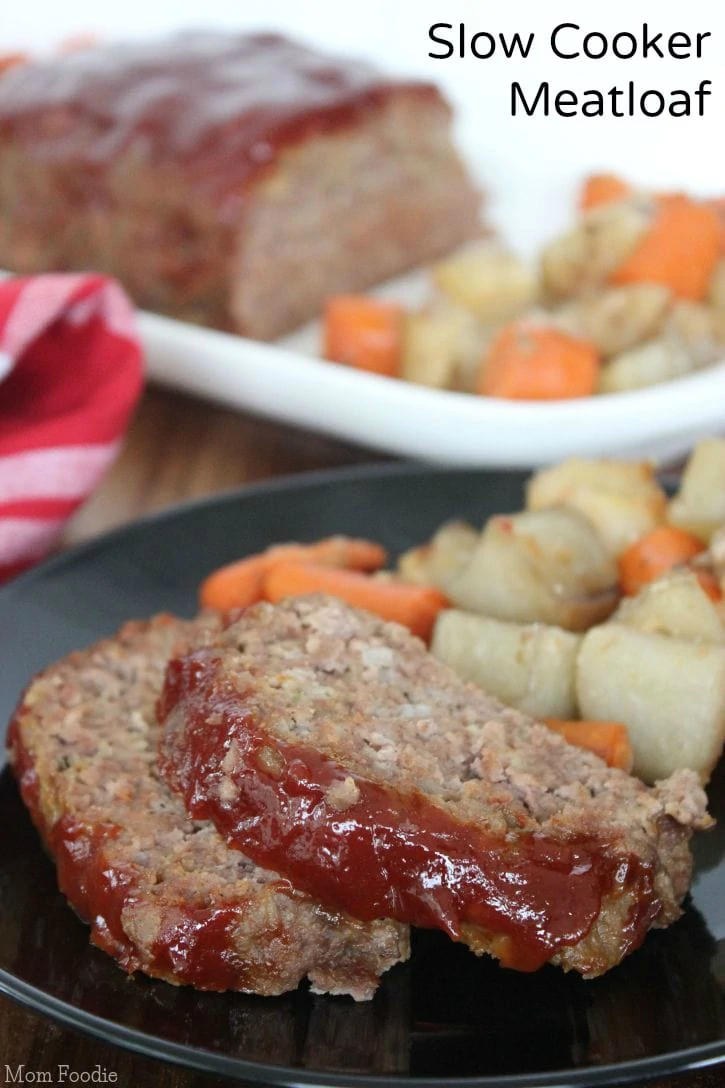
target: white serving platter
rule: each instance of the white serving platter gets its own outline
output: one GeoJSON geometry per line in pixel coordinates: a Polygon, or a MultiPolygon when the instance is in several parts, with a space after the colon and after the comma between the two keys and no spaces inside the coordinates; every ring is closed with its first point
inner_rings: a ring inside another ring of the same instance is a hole
{"type": "MultiPolygon", "coordinates": [[[[395,455],[452,466],[531,468],[572,456],[648,457],[662,464],[685,453],[700,436],[725,432],[725,362],[676,381],[637,391],[558,402],[518,402],[436,390],[352,370],[316,357],[322,335],[317,322],[277,343],[267,344],[141,311],[139,325],[150,380],[199,397],[395,455]]],[[[487,213],[496,230],[521,254],[532,258],[544,241],[568,223],[580,174],[553,180],[537,180],[537,201],[531,201],[531,178],[482,168],[471,155],[474,170],[491,195],[487,213]]],[[[426,273],[418,272],[384,285],[373,293],[409,304],[420,302],[429,288],[426,273]]]]}
{"type": "Polygon", "coordinates": [[[531,468],[570,456],[650,457],[660,463],[684,453],[702,435],[725,432],[725,363],[675,381],[634,392],[548,403],[518,402],[436,390],[364,373],[315,358],[305,351],[311,336],[300,336],[298,347],[265,344],[142,312],[140,324],[150,378],[165,385],[233,407],[394,454],[447,465],[531,468]]]}
{"type": "MultiPolygon", "coordinates": [[[[516,402],[430,389],[352,370],[317,358],[322,333],[317,322],[273,345],[191,326],[155,315],[141,314],[140,326],[147,354],[149,376],[160,383],[234,407],[396,455],[447,465],[532,468],[571,456],[649,457],[660,463],[679,457],[701,436],[725,432],[725,363],[681,379],[640,391],[559,402],[516,402]]],[[[498,164],[482,162],[469,143],[467,160],[489,195],[487,214],[495,229],[516,251],[530,258],[569,221],[583,170],[533,179],[522,171],[514,173],[498,164]]],[[[373,293],[412,305],[422,301],[429,288],[426,274],[421,272],[393,281],[373,293]]]]}

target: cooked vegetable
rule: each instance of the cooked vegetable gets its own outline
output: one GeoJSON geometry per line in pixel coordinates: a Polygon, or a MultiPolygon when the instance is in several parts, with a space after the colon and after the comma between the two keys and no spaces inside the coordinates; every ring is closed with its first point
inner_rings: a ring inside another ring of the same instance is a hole
{"type": "Polygon", "coordinates": [[[616,556],[632,543],[664,520],[667,504],[666,495],[657,482],[652,465],[647,462],[631,463],[605,459],[593,460],[570,459],[551,468],[542,470],[529,479],[526,490],[526,505],[531,511],[563,503],[580,510],[593,524],[610,552],[616,556]]]}
{"type": "Polygon", "coordinates": [[[395,378],[400,373],[403,345],[403,325],[404,311],[401,306],[364,296],[336,296],[327,301],[324,318],[324,354],[326,359],[359,369],[395,378]]]}
{"type": "Polygon", "coordinates": [[[553,240],[543,251],[541,261],[542,282],[547,296],[554,302],[586,294],[607,284],[616,270],[622,266],[644,236],[653,214],[654,206],[649,200],[633,200],[598,206],[583,216],[571,230],[553,240]]]}
{"type": "Polygon", "coordinates": [[[600,370],[599,392],[618,392],[650,386],[665,381],[672,380],[717,361],[725,355],[725,314],[719,315],[712,307],[690,301],[679,301],[672,306],[657,337],[618,355],[600,370]]]}
{"type": "Polygon", "coordinates": [[[679,491],[669,504],[667,516],[671,524],[694,533],[707,543],[718,528],[725,523],[725,438],[711,438],[699,442],[688,461],[683,474],[679,491]]]}
{"type": "Polygon", "coordinates": [[[658,334],[663,326],[670,306],[671,294],[668,289],[656,284],[634,284],[630,286],[606,289],[570,303],[555,313],[557,326],[572,335],[593,344],[602,356],[609,357],[628,350],[658,334]]]}
{"type": "Polygon", "coordinates": [[[29,58],[27,54],[19,52],[6,52],[0,54],[0,75],[14,67],[28,63],[29,58]]]}
{"type": "Polygon", "coordinates": [[[598,389],[600,393],[624,392],[647,387],[681,377],[695,370],[694,361],[682,343],[671,338],[659,337],[619,355],[603,366],[600,371],[598,389]]]}
{"type": "Polygon", "coordinates": [[[643,632],[618,623],[607,623],[588,632],[584,638],[577,662],[577,695],[582,716],[588,719],[620,721],[627,726],[634,753],[634,772],[649,783],[663,778],[680,768],[691,767],[706,781],[721,752],[725,733],[725,646],[643,632]]]}
{"type": "Polygon", "coordinates": [[[626,726],[619,722],[562,720],[552,717],[543,719],[549,728],[563,736],[568,743],[592,751],[610,766],[619,768],[628,772],[632,770],[634,756],[626,726]]]}
{"type": "Polygon", "coordinates": [[[725,627],[711,598],[701,582],[701,577],[704,572],[682,569],[673,571],[647,585],[634,596],[623,600],[613,618],[614,621],[647,633],[663,634],[673,637],[719,643],[725,643],[725,627]]]}
{"type": "Polygon", "coordinates": [[[664,336],[682,344],[691,358],[694,368],[698,369],[711,364],[725,357],[725,314],[722,320],[713,307],[700,303],[681,301],[673,306],[664,327],[664,336]]]}
{"type": "MultiPolygon", "coordinates": [[[[716,266],[711,279],[708,300],[710,304],[718,314],[725,314],[725,257],[721,257],[716,266]]],[[[723,223],[725,226],[725,218],[723,218],[723,223]]]]}
{"type": "Polygon", "coordinates": [[[484,331],[470,312],[461,306],[446,302],[439,302],[405,316],[402,360],[402,378],[434,388],[456,388],[469,390],[471,383],[470,374],[477,371],[486,338],[484,331]]]}
{"type": "Polygon", "coordinates": [[[596,207],[625,199],[631,194],[632,190],[630,185],[615,175],[609,174],[594,174],[585,179],[579,199],[579,206],[581,210],[588,211],[596,207]]]}
{"type": "Polygon", "coordinates": [[[725,585],[722,579],[718,579],[714,572],[706,569],[697,569],[696,574],[699,584],[711,601],[717,604],[723,601],[725,597],[725,585]]]}
{"type": "Polygon", "coordinates": [[[264,552],[249,556],[216,570],[203,581],[199,590],[199,599],[202,607],[226,611],[236,608],[244,608],[262,599],[264,577],[271,566],[282,560],[297,559],[311,562],[325,566],[364,571],[376,570],[384,565],[388,555],[383,547],[370,541],[339,536],[334,536],[309,544],[292,543],[272,546],[264,552]]]}
{"type": "Polygon", "coordinates": [[[468,308],[483,323],[497,323],[509,320],[535,304],[539,289],[535,269],[504,249],[489,242],[465,248],[434,267],[433,278],[438,288],[456,302],[468,308]]]}
{"type": "Polygon", "coordinates": [[[403,580],[420,584],[437,586],[446,592],[451,579],[457,575],[469,561],[479,539],[479,533],[467,523],[462,521],[452,521],[446,523],[439,528],[429,543],[409,550],[400,557],[398,564],[398,573],[403,580]]]}
{"type": "Polygon", "coordinates": [[[557,627],[538,624],[524,625],[492,619],[457,610],[446,610],[439,615],[434,631],[431,649],[434,655],[450,666],[462,677],[478,684],[503,701],[536,717],[551,715],[566,717],[576,713],[575,688],[575,665],[581,637],[557,627]]]}
{"type": "Polygon", "coordinates": [[[704,299],[707,295],[711,279],[720,256],[723,237],[723,224],[716,212],[705,204],[694,201],[682,195],[660,198],[654,218],[646,232],[623,262],[616,266],[611,278],[613,283],[621,285],[641,282],[658,283],[670,289],[676,297],[696,301],[704,299]]]}
{"type": "Polygon", "coordinates": [[[725,578],[725,521],[722,526],[714,532],[710,540],[709,552],[707,557],[710,565],[713,571],[718,577],[725,578]]]}
{"type": "Polygon", "coordinates": [[[477,391],[485,395],[516,399],[560,399],[587,396],[594,392],[597,384],[599,361],[598,353],[592,344],[575,338],[551,326],[539,325],[530,321],[520,321],[506,326],[497,333],[484,358],[477,391]]]}
{"type": "Polygon", "coordinates": [[[539,622],[578,631],[606,618],[618,603],[617,567],[589,520],[574,508],[562,506],[489,519],[467,565],[448,582],[448,594],[458,607],[496,618],[522,623],[539,622]]]}
{"type": "Polygon", "coordinates": [[[338,597],[352,605],[372,612],[384,619],[401,623],[422,639],[428,640],[439,612],[450,605],[448,599],[436,588],[391,581],[376,580],[358,572],[319,566],[309,562],[281,559],[269,568],[263,580],[263,595],[265,599],[275,603],[289,596],[323,593],[338,597]]]}
{"type": "Polygon", "coordinates": [[[620,585],[624,594],[633,595],[646,585],[674,567],[681,566],[706,549],[701,539],[686,531],[672,526],[662,525],[652,530],[634,543],[620,556],[618,564],[620,585]]]}

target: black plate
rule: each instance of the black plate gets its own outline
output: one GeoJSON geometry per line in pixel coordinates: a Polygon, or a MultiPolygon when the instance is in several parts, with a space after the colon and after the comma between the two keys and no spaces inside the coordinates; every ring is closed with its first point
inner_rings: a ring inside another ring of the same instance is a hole
{"type": "MultiPolygon", "coordinates": [[[[357,1005],[349,999],[312,996],[304,989],[277,999],[199,993],[142,978],[128,981],[109,958],[89,946],[86,928],[75,918],[56,889],[52,865],[44,855],[7,770],[0,776],[0,989],[33,1008],[110,1041],[186,1066],[268,1084],[387,1085],[398,1077],[403,1084],[514,1086],[614,1084],[686,1069],[725,1058],[725,823],[695,843],[696,876],[685,918],[665,932],[650,934],[643,948],[605,978],[588,983],[548,967],[532,976],[506,971],[433,933],[416,933],[412,960],[388,973],[374,1001],[357,1005]]],[[[24,683],[44,664],[117,628],[125,619],[167,609],[189,616],[194,610],[196,584],[211,567],[280,539],[310,539],[337,532],[373,536],[395,552],[427,538],[441,521],[455,514],[479,524],[491,513],[520,507],[522,475],[380,467],[299,477],[186,507],[138,523],[60,557],[20,579],[0,593],[0,719],[7,719],[24,683]]],[[[722,816],[725,778],[711,787],[713,813],[722,816]]]]}

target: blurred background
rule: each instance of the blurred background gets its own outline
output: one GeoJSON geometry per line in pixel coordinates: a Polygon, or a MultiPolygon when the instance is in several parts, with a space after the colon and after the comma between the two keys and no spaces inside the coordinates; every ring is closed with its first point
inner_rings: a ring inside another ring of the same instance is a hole
{"type": "Polygon", "coordinates": [[[572,185],[587,171],[606,168],[646,185],[681,186],[702,193],[722,191],[725,174],[725,142],[722,137],[725,97],[722,61],[725,38],[725,8],[708,0],[662,0],[657,5],[641,0],[612,0],[607,4],[513,0],[501,6],[474,0],[368,0],[362,5],[341,5],[334,0],[265,0],[264,4],[223,0],[126,0],[123,4],[100,5],[94,0],[30,0],[13,8],[12,20],[5,20],[0,45],[6,49],[48,50],[68,36],[88,33],[106,37],[139,37],[182,27],[218,26],[283,30],[322,46],[375,59],[392,72],[418,74],[441,82],[459,109],[459,129],[468,155],[482,170],[492,190],[494,215],[519,250],[530,251],[566,217],[572,185]],[[552,92],[566,87],[578,92],[594,86],[603,91],[635,81],[639,90],[681,88],[693,91],[702,79],[713,80],[704,118],[610,118],[510,117],[510,83],[516,79],[532,94],[544,78],[550,81],[552,92]],[[623,30],[640,35],[645,21],[653,32],[712,33],[704,44],[702,59],[556,59],[549,47],[550,31],[560,22],[577,22],[583,31],[600,31],[610,37],[623,30]],[[527,60],[428,59],[430,25],[439,22],[464,23],[469,31],[536,33],[534,46],[527,60]]]}

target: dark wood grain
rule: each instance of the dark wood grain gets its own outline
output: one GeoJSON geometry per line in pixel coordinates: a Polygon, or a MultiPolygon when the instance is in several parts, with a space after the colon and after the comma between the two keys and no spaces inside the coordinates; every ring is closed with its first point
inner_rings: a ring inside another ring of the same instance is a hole
{"type": "Polygon", "coordinates": [[[374,453],[295,429],[274,424],[151,387],[138,408],[121,455],[94,496],[69,524],[64,543],[73,544],[138,516],[187,499],[286,474],[380,460],[374,453]]]}
{"type": "MultiPolygon", "coordinates": [[[[379,459],[368,451],[236,413],[153,388],[147,392],[136,415],[121,457],[86,507],[75,516],[66,533],[65,544],[74,543],[166,505],[249,482],[312,469],[346,465],[379,459]]],[[[0,997],[0,1086],[13,1083],[12,1076],[21,1065],[36,1073],[49,1072],[54,1078],[61,1063],[79,1072],[92,1070],[98,1065],[108,1073],[116,1073],[118,1088],[214,1088],[230,1082],[161,1064],[77,1034],[37,1016],[0,997]]],[[[716,1069],[658,1082],[657,1088],[723,1088],[725,1071],[716,1069]]],[[[340,1046],[374,1047],[368,1013],[362,1007],[359,1017],[359,1035],[356,1040],[341,1039],[340,1046]]],[[[396,1039],[388,1039],[381,1044],[395,1049],[396,1039]]],[[[333,1018],[329,1030],[336,1030],[333,1018]]]]}

